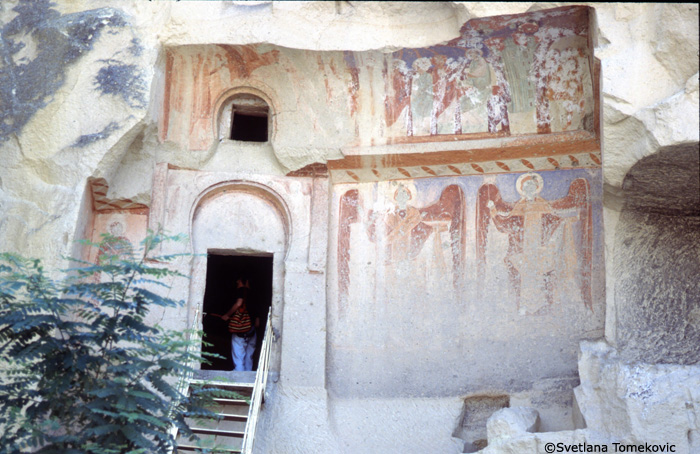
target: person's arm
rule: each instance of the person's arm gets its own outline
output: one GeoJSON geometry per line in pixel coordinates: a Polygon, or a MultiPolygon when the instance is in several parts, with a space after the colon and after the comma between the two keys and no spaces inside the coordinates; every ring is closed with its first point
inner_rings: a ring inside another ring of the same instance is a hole
{"type": "Polygon", "coordinates": [[[228,320],[233,313],[240,308],[240,307],[243,303],[243,298],[238,298],[234,304],[228,312],[221,317],[224,321],[228,321],[228,320]]]}

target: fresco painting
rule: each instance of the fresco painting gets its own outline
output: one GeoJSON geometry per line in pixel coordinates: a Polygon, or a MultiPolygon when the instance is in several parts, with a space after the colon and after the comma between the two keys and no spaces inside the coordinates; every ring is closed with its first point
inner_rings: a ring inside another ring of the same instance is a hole
{"type": "Polygon", "coordinates": [[[423,182],[384,182],[347,190],[339,195],[338,204],[340,216],[338,222],[338,272],[339,300],[338,315],[358,326],[370,326],[380,320],[392,319],[400,329],[390,331],[368,330],[358,344],[367,343],[373,348],[406,345],[405,331],[411,331],[416,336],[412,342],[422,336],[428,336],[434,326],[415,322],[426,314],[419,295],[427,295],[443,301],[456,300],[461,292],[464,272],[462,265],[466,243],[465,228],[465,213],[466,203],[462,187],[455,184],[439,187],[426,188],[423,182]],[[403,302],[399,304],[386,303],[394,300],[403,302]]]}
{"type": "Polygon", "coordinates": [[[426,379],[435,380],[447,388],[469,393],[476,389],[529,389],[532,376],[568,376],[574,371],[580,339],[601,335],[605,321],[602,231],[602,173],[600,168],[575,169],[437,177],[333,184],[331,225],[337,230],[332,255],[336,266],[330,269],[331,297],[328,308],[329,362],[341,372],[328,376],[332,387],[352,386],[359,394],[370,391],[390,396],[397,384],[420,395],[426,379]],[[515,372],[516,381],[500,379],[504,367],[515,372]],[[452,374],[440,373],[443,364],[450,364],[452,374]]]}
{"type": "MultiPolygon", "coordinates": [[[[463,191],[458,185],[447,185],[432,203],[421,205],[412,200],[418,192],[414,184],[388,183],[380,185],[379,192],[389,192],[389,197],[377,200],[368,209],[364,204],[370,201],[362,197],[357,189],[348,190],[341,196],[338,246],[339,292],[343,301],[341,311],[346,309],[348,290],[353,281],[351,273],[354,252],[351,252],[351,245],[359,243],[370,246],[371,263],[375,263],[379,270],[375,275],[359,279],[364,280],[379,277],[397,284],[397,288],[416,290],[416,286],[426,286],[426,291],[443,291],[452,286],[451,292],[458,290],[461,280],[465,234],[464,213],[465,203],[463,191]]],[[[366,270],[367,266],[356,266],[360,270],[366,270]]],[[[366,250],[357,254],[367,256],[366,250]]]]}
{"type": "Polygon", "coordinates": [[[98,263],[106,257],[117,255],[130,254],[137,251],[140,240],[144,238],[147,232],[149,208],[143,204],[127,199],[115,199],[108,197],[109,191],[109,186],[104,178],[90,178],[87,186],[92,202],[87,218],[88,227],[84,234],[86,239],[95,244],[102,242],[101,247],[89,246],[84,247],[81,253],[81,258],[87,262],[98,263]],[[105,235],[109,235],[109,239],[104,239],[105,235]]]}
{"type": "Polygon", "coordinates": [[[280,53],[277,49],[270,50],[269,46],[253,45],[238,46],[224,45],[214,46],[190,46],[179,49],[167,50],[163,107],[159,128],[161,140],[169,140],[181,143],[191,150],[203,150],[208,148],[214,140],[214,122],[216,102],[225,91],[248,79],[258,70],[278,63],[280,53]]]}
{"type": "Polygon", "coordinates": [[[572,181],[567,197],[555,200],[547,200],[539,196],[544,186],[544,178],[538,172],[520,175],[515,183],[516,189],[521,198],[514,203],[505,202],[501,196],[498,187],[492,184],[485,184],[480,187],[477,198],[476,231],[477,276],[477,284],[481,291],[488,266],[485,253],[488,246],[488,229],[493,228],[508,236],[508,247],[506,256],[503,260],[507,268],[517,309],[522,314],[536,314],[548,308],[557,301],[555,294],[560,282],[578,282],[582,303],[592,311],[590,280],[591,270],[592,227],[590,184],[586,178],[579,178],[572,181]]]}
{"type": "Polygon", "coordinates": [[[419,179],[336,185],[337,227],[337,282],[338,294],[337,317],[339,325],[356,323],[355,315],[361,313],[389,320],[402,320],[414,305],[420,305],[416,295],[430,296],[432,313],[450,314],[462,323],[481,315],[514,320],[542,317],[563,321],[573,313],[585,319],[598,320],[600,308],[594,306],[594,295],[602,293],[602,277],[596,272],[602,260],[600,240],[593,235],[601,221],[600,169],[578,169],[574,170],[419,179]],[[366,305],[366,310],[359,310],[356,305],[366,305]]]}
{"type": "Polygon", "coordinates": [[[471,20],[464,25],[460,37],[443,45],[419,49],[403,49],[390,55],[386,67],[391,69],[387,75],[386,121],[388,129],[397,135],[414,136],[479,133],[519,134],[559,132],[591,128],[586,117],[592,115],[594,108],[591,67],[589,63],[587,8],[572,7],[542,13],[471,20]]]}
{"type": "MultiPolygon", "coordinates": [[[[440,45],[423,48],[405,48],[392,53],[372,52],[308,52],[267,45],[243,45],[184,46],[167,49],[163,106],[159,127],[161,140],[178,143],[190,150],[207,150],[218,138],[215,125],[221,98],[231,87],[258,87],[272,99],[273,108],[281,112],[304,112],[313,126],[309,139],[322,137],[324,146],[347,146],[432,140],[450,140],[459,135],[463,139],[595,130],[595,103],[593,61],[589,40],[589,7],[569,6],[519,15],[474,19],[465,23],[458,38],[440,45]]],[[[285,138],[284,117],[280,116],[275,140],[296,142],[299,138],[290,134],[285,138]]]]}
{"type": "MultiPolygon", "coordinates": [[[[111,260],[115,257],[127,257],[140,252],[139,245],[141,240],[147,234],[147,224],[148,212],[143,210],[124,210],[122,211],[98,211],[94,213],[92,230],[90,240],[93,244],[101,243],[100,247],[92,246],[86,248],[84,257],[87,262],[99,264],[104,264],[105,260],[111,260]],[[108,239],[103,235],[109,235],[108,239]]],[[[96,273],[92,279],[95,283],[100,280],[100,276],[96,273]]]]}
{"type": "Polygon", "coordinates": [[[447,388],[467,393],[477,389],[528,389],[534,376],[568,376],[575,366],[580,339],[602,334],[605,319],[602,232],[602,175],[600,167],[574,169],[439,177],[333,184],[332,223],[336,231],[333,253],[336,265],[330,270],[331,296],[328,309],[329,362],[343,372],[328,376],[332,387],[353,386],[357,393],[370,392],[391,395],[399,380],[402,387],[421,394],[426,379],[437,380],[447,388]],[[500,378],[503,367],[516,372],[517,380],[505,381],[500,378]],[[452,374],[447,377],[440,371],[443,364],[450,364],[452,374]]]}

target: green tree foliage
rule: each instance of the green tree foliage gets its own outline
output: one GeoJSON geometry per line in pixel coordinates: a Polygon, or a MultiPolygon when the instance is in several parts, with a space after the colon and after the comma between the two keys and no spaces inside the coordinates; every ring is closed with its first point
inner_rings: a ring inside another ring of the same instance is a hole
{"type": "Polygon", "coordinates": [[[150,233],[137,252],[118,238],[106,236],[99,245],[101,253],[97,264],[83,263],[58,280],[49,278],[38,260],[27,260],[11,254],[0,254],[0,431],[0,453],[34,452],[67,454],[76,453],[112,454],[166,453],[174,446],[174,426],[185,436],[192,435],[185,421],[186,417],[213,415],[205,409],[213,396],[226,392],[215,390],[201,390],[187,396],[181,384],[183,376],[202,360],[198,347],[187,332],[166,331],[147,322],[146,318],[152,308],[174,308],[184,303],[161,295],[167,292],[167,282],[183,277],[170,266],[177,256],[150,257],[164,237],[150,233]]]}

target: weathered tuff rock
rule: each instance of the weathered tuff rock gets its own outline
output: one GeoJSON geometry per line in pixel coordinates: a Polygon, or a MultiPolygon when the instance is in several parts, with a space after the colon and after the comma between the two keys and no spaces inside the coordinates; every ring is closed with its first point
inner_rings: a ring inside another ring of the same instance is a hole
{"type": "Polygon", "coordinates": [[[536,413],[533,409],[511,408],[499,411],[490,418],[487,428],[506,427],[505,430],[489,430],[488,446],[480,452],[484,454],[529,453],[542,453],[547,443],[561,444],[565,446],[580,445],[605,445],[608,452],[615,452],[614,443],[633,445],[645,445],[674,446],[675,452],[692,454],[700,452],[700,366],[658,365],[635,362],[624,362],[615,350],[603,341],[582,343],[579,364],[581,383],[574,391],[586,428],[568,431],[532,433],[525,425],[533,423],[536,413]]]}
{"type": "Polygon", "coordinates": [[[510,407],[498,411],[491,416],[487,422],[487,435],[490,442],[514,438],[529,433],[536,432],[538,428],[539,418],[539,414],[535,409],[527,407],[510,407]]]}
{"type": "Polygon", "coordinates": [[[0,137],[0,147],[3,162],[0,187],[3,215],[0,221],[0,242],[4,249],[19,251],[31,256],[44,256],[54,261],[71,250],[78,211],[84,196],[85,181],[88,177],[109,176],[116,172],[138,125],[147,110],[150,80],[154,60],[130,22],[129,14],[114,8],[83,9],[66,13],[49,2],[5,2],[0,7],[3,65],[0,71],[3,121],[0,137]]]}
{"type": "Polygon", "coordinates": [[[601,342],[582,342],[579,364],[581,384],[575,391],[576,398],[588,429],[631,442],[644,442],[660,444],[670,443],[677,445],[677,452],[696,452],[700,447],[700,366],[661,365],[638,362],[624,362],[614,349],[601,342]]]}

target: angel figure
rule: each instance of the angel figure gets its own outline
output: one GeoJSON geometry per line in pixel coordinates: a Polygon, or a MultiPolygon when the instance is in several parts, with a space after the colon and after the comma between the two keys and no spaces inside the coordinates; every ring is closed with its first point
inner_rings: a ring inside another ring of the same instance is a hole
{"type": "Polygon", "coordinates": [[[445,187],[437,201],[427,206],[419,207],[409,204],[413,197],[411,190],[402,184],[393,192],[394,206],[386,211],[369,210],[363,214],[359,192],[355,189],[349,190],[341,196],[339,209],[338,272],[340,298],[342,302],[350,287],[351,233],[351,225],[364,221],[366,228],[365,232],[370,241],[377,245],[389,275],[405,270],[410,271],[416,269],[415,262],[425,249],[430,248],[432,265],[437,271],[452,275],[455,288],[460,278],[465,237],[464,230],[464,213],[465,201],[462,189],[457,184],[445,187]]]}
{"type": "Polygon", "coordinates": [[[488,247],[488,231],[492,223],[499,232],[508,234],[508,246],[504,263],[507,268],[511,287],[515,295],[517,308],[520,314],[542,313],[545,308],[553,304],[558,283],[577,282],[583,304],[592,310],[591,287],[591,274],[592,228],[590,189],[588,181],[582,177],[572,181],[567,197],[552,201],[546,200],[539,195],[545,185],[542,176],[536,173],[520,175],[516,182],[516,189],[521,197],[516,203],[510,203],[503,200],[497,187],[492,184],[485,184],[478,190],[477,211],[477,269],[479,286],[483,286],[486,270],[486,251],[488,247]]]}

